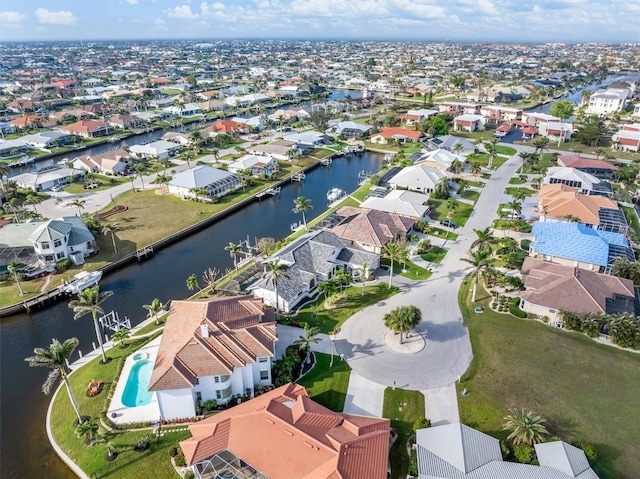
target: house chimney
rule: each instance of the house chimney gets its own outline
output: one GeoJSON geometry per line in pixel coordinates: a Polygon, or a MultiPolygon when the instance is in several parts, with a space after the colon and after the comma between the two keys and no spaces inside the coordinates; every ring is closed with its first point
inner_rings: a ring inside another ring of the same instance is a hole
{"type": "Polygon", "coordinates": [[[207,324],[205,323],[204,323],[200,325],[200,329],[201,335],[203,338],[208,338],[209,336],[209,329],[207,324]]]}

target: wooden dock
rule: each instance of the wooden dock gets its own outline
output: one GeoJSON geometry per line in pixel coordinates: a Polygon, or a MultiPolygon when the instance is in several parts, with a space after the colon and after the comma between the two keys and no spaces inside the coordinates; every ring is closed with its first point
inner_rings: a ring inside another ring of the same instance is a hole
{"type": "Polygon", "coordinates": [[[260,200],[266,196],[271,195],[269,196],[274,196],[280,193],[282,187],[278,186],[276,187],[271,187],[267,189],[262,191],[254,196],[259,200],[260,200]]]}

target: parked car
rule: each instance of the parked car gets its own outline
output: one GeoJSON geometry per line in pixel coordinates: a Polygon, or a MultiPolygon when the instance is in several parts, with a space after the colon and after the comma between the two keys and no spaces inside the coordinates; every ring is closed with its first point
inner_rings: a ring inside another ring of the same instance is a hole
{"type": "Polygon", "coordinates": [[[449,220],[443,220],[439,223],[443,226],[448,227],[454,229],[455,229],[459,226],[449,220]]]}

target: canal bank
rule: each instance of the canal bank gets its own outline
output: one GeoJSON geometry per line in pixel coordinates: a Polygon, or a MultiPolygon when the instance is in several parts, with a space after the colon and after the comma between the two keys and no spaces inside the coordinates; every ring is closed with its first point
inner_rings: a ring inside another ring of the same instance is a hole
{"type": "MultiPolygon", "coordinates": [[[[105,311],[117,310],[121,317],[128,316],[133,327],[145,319],[146,311],[141,306],[149,303],[156,297],[165,302],[171,299],[188,297],[192,294],[186,286],[186,278],[192,274],[200,275],[207,267],[215,267],[222,271],[233,266],[233,260],[224,248],[231,242],[237,243],[248,238],[271,237],[279,239],[289,236],[292,224],[300,220],[300,214],[293,213],[293,200],[299,196],[311,199],[314,209],[307,212],[307,220],[311,221],[326,210],[327,191],[335,187],[351,192],[358,188],[358,173],[362,171],[377,172],[385,155],[366,152],[361,156],[344,157],[333,161],[332,166],[318,167],[308,172],[304,181],[287,184],[277,196],[254,202],[235,212],[165,248],[157,250],[152,261],[129,263],[127,267],[115,270],[102,280],[101,287],[114,293],[103,305],[105,311]]],[[[4,478],[43,477],[54,479],[69,479],[75,476],[58,458],[49,444],[45,431],[45,419],[49,398],[42,394],[41,385],[47,376],[43,368],[29,368],[23,359],[32,354],[33,348],[47,346],[54,337],[61,340],[78,336],[80,350],[85,353],[92,349],[95,336],[90,317],[74,321],[72,312],[63,301],[46,309],[5,317],[0,323],[0,381],[4,387],[0,391],[0,447],[1,451],[0,476],[4,478]]]]}

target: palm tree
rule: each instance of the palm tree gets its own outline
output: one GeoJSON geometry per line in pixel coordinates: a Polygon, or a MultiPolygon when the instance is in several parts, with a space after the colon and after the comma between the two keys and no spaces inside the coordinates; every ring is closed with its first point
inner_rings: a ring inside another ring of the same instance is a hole
{"type": "Polygon", "coordinates": [[[99,424],[95,420],[90,418],[79,424],[76,430],[76,435],[81,438],[85,438],[87,444],[92,444],[98,433],[100,429],[99,424]]]}
{"type": "Polygon", "coordinates": [[[541,161],[544,152],[550,144],[550,140],[548,138],[544,137],[538,137],[531,142],[535,149],[534,153],[539,155],[538,157],[538,161],[541,161]]]}
{"type": "Polygon", "coordinates": [[[492,254],[490,250],[485,249],[483,250],[479,250],[472,252],[470,258],[462,258],[462,260],[471,264],[473,269],[468,275],[474,277],[474,284],[472,296],[472,302],[476,302],[477,286],[481,276],[485,279],[495,275],[495,270],[493,267],[494,259],[492,258],[492,254]]]}
{"type": "Polygon", "coordinates": [[[87,200],[83,200],[79,198],[74,198],[69,204],[78,208],[78,216],[82,216],[82,209],[84,209],[87,200]]]}
{"type": "Polygon", "coordinates": [[[511,411],[510,415],[505,416],[503,426],[503,430],[511,432],[508,437],[514,445],[521,444],[527,444],[532,446],[543,441],[545,436],[549,434],[545,426],[546,421],[540,416],[533,412],[523,409],[520,411],[511,411]]]}
{"type": "Polygon", "coordinates": [[[168,303],[164,305],[158,298],[154,298],[150,304],[143,305],[143,308],[148,311],[148,316],[155,318],[155,324],[158,325],[159,323],[158,318],[158,314],[162,311],[166,309],[168,303]]]}
{"type": "Polygon", "coordinates": [[[461,152],[462,152],[463,148],[462,144],[460,142],[456,142],[453,146],[453,151],[454,151],[456,155],[460,156],[461,152]]]}
{"type": "Polygon", "coordinates": [[[8,271],[14,278],[18,287],[19,291],[19,293],[21,296],[25,294],[22,288],[20,281],[19,275],[17,270],[18,268],[18,263],[14,261],[11,261],[7,267],[8,271]]]}
{"type": "Polygon", "coordinates": [[[523,174],[525,170],[525,166],[529,166],[533,167],[536,161],[536,155],[530,152],[521,151],[518,155],[522,160],[522,165],[520,170],[520,174],[523,174]]]}
{"type": "Polygon", "coordinates": [[[325,294],[325,301],[328,301],[330,297],[338,291],[337,283],[335,279],[329,279],[318,284],[318,288],[319,292],[325,294]]]}
{"type": "Polygon", "coordinates": [[[303,196],[298,196],[294,201],[295,206],[292,211],[295,213],[301,213],[302,215],[305,230],[308,230],[307,225],[305,213],[308,210],[314,208],[311,204],[311,200],[306,198],[303,196]]]}
{"type": "Polygon", "coordinates": [[[237,277],[238,273],[238,268],[237,257],[240,252],[242,252],[242,245],[240,244],[235,244],[232,242],[230,242],[229,245],[224,248],[227,251],[229,251],[230,255],[233,259],[236,275],[237,277]]]}
{"type": "Polygon", "coordinates": [[[109,361],[105,354],[100,326],[98,320],[98,314],[104,314],[104,311],[100,305],[108,298],[113,295],[113,291],[108,291],[100,292],[98,285],[85,289],[78,294],[78,298],[69,302],[68,306],[74,311],[74,319],[78,319],[87,314],[91,313],[93,319],[95,332],[101,351],[103,365],[109,361]]]}
{"type": "Polygon", "coordinates": [[[198,289],[199,289],[199,285],[197,276],[196,274],[192,274],[187,278],[186,282],[187,288],[191,291],[198,289]]]}
{"type": "Polygon", "coordinates": [[[268,280],[272,281],[274,285],[276,316],[277,318],[279,315],[279,305],[280,301],[278,289],[278,284],[280,279],[283,278],[287,279],[290,277],[287,273],[288,265],[284,264],[278,259],[267,263],[267,273],[268,280]]]}
{"type": "Polygon", "coordinates": [[[29,205],[33,206],[33,210],[37,215],[37,212],[36,205],[41,203],[42,199],[38,196],[29,194],[23,203],[25,205],[29,205]]]}
{"type": "Polygon", "coordinates": [[[398,243],[389,242],[384,245],[382,252],[383,257],[390,259],[389,282],[388,287],[392,288],[392,283],[394,262],[400,261],[403,256],[403,252],[404,248],[398,243]]]}
{"type": "Polygon", "coordinates": [[[384,325],[396,333],[400,333],[400,344],[403,344],[403,333],[407,332],[419,324],[422,319],[422,314],[420,309],[412,305],[410,306],[401,306],[385,314],[383,318],[384,325]]]}
{"type": "Polygon", "coordinates": [[[489,249],[490,251],[492,245],[495,244],[496,239],[492,233],[491,229],[492,228],[488,227],[483,230],[474,229],[475,234],[476,232],[477,237],[472,243],[470,247],[471,250],[475,249],[480,250],[489,249]]]}
{"type": "Polygon", "coordinates": [[[457,159],[452,161],[451,166],[450,168],[453,173],[458,174],[459,174],[463,167],[463,162],[457,159]]]}
{"type": "Polygon", "coordinates": [[[492,138],[489,142],[485,142],[484,144],[485,148],[486,149],[489,156],[488,167],[488,168],[492,168],[493,162],[493,161],[497,156],[497,145],[498,139],[496,138],[492,138]]]}
{"type": "Polygon", "coordinates": [[[481,166],[478,162],[474,162],[471,164],[470,171],[476,177],[480,175],[482,170],[481,166]]]}
{"type": "Polygon", "coordinates": [[[316,326],[311,326],[307,324],[304,328],[304,335],[301,335],[293,344],[299,347],[300,351],[307,353],[305,362],[310,363],[311,344],[318,343],[322,339],[317,337],[321,332],[320,328],[316,326]]]}
{"type": "Polygon", "coordinates": [[[369,265],[367,262],[363,262],[359,269],[360,273],[361,273],[362,283],[362,296],[366,295],[365,294],[365,288],[367,275],[368,273],[369,265]]]}
{"type": "Polygon", "coordinates": [[[46,367],[51,369],[47,378],[43,384],[42,389],[45,395],[49,395],[55,383],[60,379],[64,382],[70,401],[78,419],[79,424],[84,422],[70,384],[68,378],[67,360],[71,356],[78,345],[79,341],[76,337],[65,340],[62,344],[57,339],[53,339],[48,348],[34,348],[34,356],[24,358],[30,367],[46,367]]]}
{"type": "Polygon", "coordinates": [[[453,216],[456,210],[460,207],[460,203],[459,203],[453,198],[449,198],[444,204],[444,206],[447,211],[447,218],[451,219],[453,216]]]}
{"type": "Polygon", "coordinates": [[[125,327],[126,328],[121,328],[112,334],[111,338],[114,344],[120,344],[121,348],[126,347],[126,342],[130,337],[130,329],[125,327]]]}
{"type": "Polygon", "coordinates": [[[117,246],[116,242],[115,233],[116,232],[120,230],[120,227],[118,223],[116,222],[117,223],[105,224],[102,229],[102,234],[106,236],[107,235],[111,235],[112,242],[114,254],[117,254],[117,246]]]}

